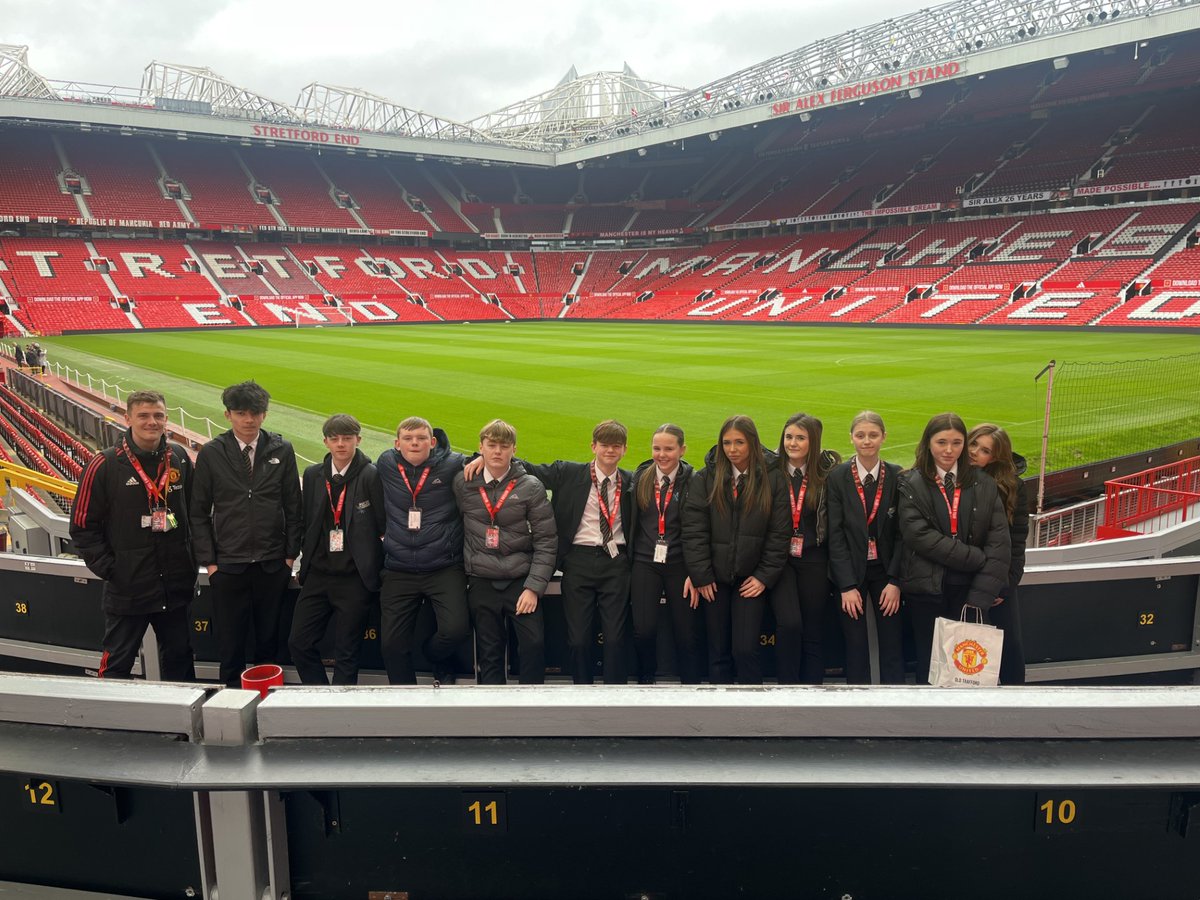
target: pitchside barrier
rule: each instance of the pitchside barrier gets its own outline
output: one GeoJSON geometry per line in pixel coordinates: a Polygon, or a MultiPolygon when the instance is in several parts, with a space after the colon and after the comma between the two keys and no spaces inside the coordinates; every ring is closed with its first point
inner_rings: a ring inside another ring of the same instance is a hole
{"type": "MultiPolygon", "coordinates": [[[[1023,639],[1030,681],[1046,682],[1151,673],[1182,673],[1200,668],[1200,522],[1194,520],[1154,534],[1078,546],[1029,551],[1027,573],[1020,588],[1023,639]]],[[[0,669],[57,674],[95,674],[100,659],[104,620],[101,610],[102,583],[79,560],[4,553],[0,560],[0,669]]],[[[217,657],[211,597],[206,577],[201,572],[199,593],[190,609],[197,674],[201,679],[217,680],[217,657]]],[[[553,582],[543,601],[547,678],[566,682],[570,659],[558,581],[553,582]]],[[[376,606],[364,633],[362,684],[386,684],[379,643],[379,614],[376,606]]],[[[840,678],[843,653],[836,598],[831,593],[823,638],[828,678],[840,678]]],[[[664,605],[659,628],[658,678],[668,682],[676,678],[674,649],[664,605]]],[[[767,678],[774,677],[774,620],[766,613],[759,643],[767,678]]],[[[278,660],[288,665],[287,641],[297,589],[289,592],[278,640],[278,660]]],[[[152,629],[144,645],[138,674],[158,680],[157,654],[152,629]]],[[[471,680],[475,671],[470,641],[463,645],[454,666],[460,679],[471,680]]],[[[416,646],[436,628],[430,607],[425,603],[418,618],[416,646]]],[[[518,672],[516,641],[510,634],[508,671],[514,681],[518,672]]],[[[596,633],[593,663],[598,677],[604,634],[596,633]]],[[[332,633],[321,643],[322,657],[332,659],[332,633]]],[[[417,671],[429,673],[432,668],[414,651],[417,671]]],[[[293,668],[286,667],[289,682],[299,681],[293,668]]],[[[1162,674],[1164,681],[1178,680],[1182,675],[1162,674]]]]}
{"type": "Polygon", "coordinates": [[[938,689],[934,688],[588,687],[351,689],[279,688],[264,699],[257,692],[0,674],[0,813],[10,825],[0,846],[0,894],[24,898],[233,898],[243,900],[630,898],[938,897],[947,885],[967,885],[975,898],[1146,897],[1193,900],[1200,877],[1200,687],[938,689]]]}

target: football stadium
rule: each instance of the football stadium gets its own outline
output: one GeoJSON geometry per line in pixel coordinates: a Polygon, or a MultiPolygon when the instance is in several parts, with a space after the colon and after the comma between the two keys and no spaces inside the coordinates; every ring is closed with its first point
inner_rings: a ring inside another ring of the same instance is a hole
{"type": "Polygon", "coordinates": [[[695,87],[656,82],[624,68],[567,75],[542,93],[461,122],[363,89],[312,81],[289,103],[202,66],[150,61],[137,87],[55,80],[36,70],[37,47],[0,43],[0,786],[9,829],[0,852],[0,895],[41,898],[412,898],[993,897],[1191,898],[1200,882],[1200,23],[1200,0],[959,0],[874,22],[848,10],[844,30],[695,87]],[[757,496],[781,520],[777,581],[765,577],[769,535],[741,569],[757,496]],[[839,570],[841,476],[864,532],[852,582],[839,570]],[[425,568],[425,535],[442,526],[437,497],[445,497],[457,556],[425,568]],[[930,480],[942,534],[917,523],[920,475],[930,480]],[[540,548],[521,570],[487,568],[524,541],[540,548]],[[931,652],[921,599],[946,600],[931,652]],[[975,606],[984,629],[939,645],[975,606]],[[1001,575],[981,607],[972,599],[995,557],[1001,575]],[[511,530],[500,514],[510,497],[531,512],[511,530]],[[480,501],[456,473],[477,455],[480,501]],[[132,599],[119,586],[127,571],[153,583],[132,599]],[[944,434],[960,436],[953,467],[936,455],[944,434]],[[606,447],[625,454],[609,494],[606,447]],[[138,499],[125,533],[114,522],[131,491],[138,499]],[[723,576],[717,550],[727,538],[735,577],[723,576]],[[241,556],[228,548],[246,534],[266,536],[241,556]],[[469,637],[446,638],[456,608],[469,637]]]}

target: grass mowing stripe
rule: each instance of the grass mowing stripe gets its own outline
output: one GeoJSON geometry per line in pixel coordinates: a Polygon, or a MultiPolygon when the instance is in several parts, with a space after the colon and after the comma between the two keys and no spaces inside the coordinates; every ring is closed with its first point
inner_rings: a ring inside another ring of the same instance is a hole
{"type": "MultiPolygon", "coordinates": [[[[471,448],[480,425],[496,415],[511,420],[520,432],[520,452],[531,459],[582,458],[588,455],[591,427],[602,418],[617,417],[631,427],[631,460],[645,458],[652,430],[664,421],[676,421],[690,434],[694,461],[714,442],[721,420],[735,411],[755,417],[766,445],[775,446],[783,419],[801,408],[825,420],[825,445],[849,453],[848,422],[862,408],[876,408],[890,425],[884,457],[907,465],[927,417],[947,409],[957,410],[970,423],[989,419],[1010,428],[1018,450],[1033,459],[1039,447],[1044,386],[1032,380],[1048,360],[1095,361],[1167,356],[1187,352],[1194,346],[1194,335],[829,327],[645,324],[558,321],[498,324],[394,326],[120,334],[47,338],[51,359],[137,386],[165,386],[169,402],[220,420],[219,388],[253,376],[274,395],[268,427],[285,433],[306,457],[322,454],[318,426],[328,412],[351,411],[370,429],[363,446],[372,456],[389,444],[398,419],[419,413],[446,429],[456,447],[471,448]],[[153,359],[153,367],[130,363],[153,359]]],[[[1078,441],[1121,429],[1121,410],[1100,410],[1078,441]]]]}

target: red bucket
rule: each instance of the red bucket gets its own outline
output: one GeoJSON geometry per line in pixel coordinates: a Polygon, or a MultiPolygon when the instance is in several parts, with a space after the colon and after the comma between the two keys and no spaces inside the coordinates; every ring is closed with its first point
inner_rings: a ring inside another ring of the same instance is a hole
{"type": "Polygon", "coordinates": [[[256,690],[260,692],[262,698],[267,698],[270,688],[284,685],[284,673],[280,666],[273,664],[263,664],[248,668],[242,673],[241,680],[242,688],[246,690],[256,690]]]}

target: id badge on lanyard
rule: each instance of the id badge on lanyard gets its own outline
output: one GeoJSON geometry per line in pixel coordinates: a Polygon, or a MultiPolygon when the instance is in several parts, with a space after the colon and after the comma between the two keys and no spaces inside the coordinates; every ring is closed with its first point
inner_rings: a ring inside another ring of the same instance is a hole
{"type": "Polygon", "coordinates": [[[397,463],[397,468],[401,477],[409,491],[412,498],[412,504],[407,517],[407,528],[411,531],[421,530],[421,511],[417,504],[418,497],[431,470],[430,465],[424,469],[415,488],[410,483],[402,464],[397,463]]]}
{"type": "Polygon", "coordinates": [[[804,543],[804,537],[800,527],[801,518],[807,490],[807,475],[802,481],[798,496],[792,493],[791,486],[788,486],[788,490],[794,531],[790,541],[789,552],[791,557],[798,558],[802,556],[804,543]]]}
{"type": "Polygon", "coordinates": [[[165,506],[151,510],[151,522],[150,527],[153,532],[166,532],[172,530],[176,525],[176,521],[174,516],[165,506]]]}
{"type": "Polygon", "coordinates": [[[344,552],[344,531],[340,528],[335,528],[330,530],[329,535],[329,553],[344,552]]]}
{"type": "Polygon", "coordinates": [[[485,545],[486,549],[495,550],[499,549],[500,543],[500,536],[499,527],[492,525],[487,527],[485,535],[485,545]]]}
{"type": "Polygon", "coordinates": [[[656,479],[655,484],[655,506],[658,512],[658,537],[654,549],[653,562],[657,564],[666,564],[668,554],[668,542],[665,536],[665,522],[666,510],[670,503],[674,492],[675,482],[670,482],[664,503],[661,492],[661,486],[656,479]]]}

